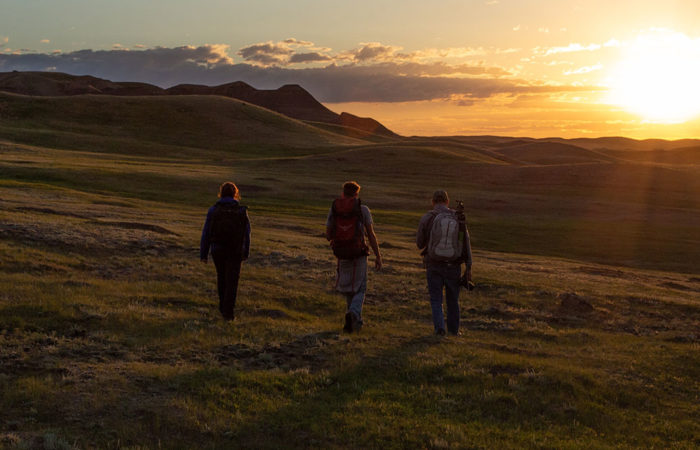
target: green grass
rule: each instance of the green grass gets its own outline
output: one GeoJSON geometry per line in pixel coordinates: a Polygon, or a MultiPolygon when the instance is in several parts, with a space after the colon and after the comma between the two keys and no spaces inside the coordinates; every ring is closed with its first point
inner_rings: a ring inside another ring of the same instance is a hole
{"type": "MultiPolygon", "coordinates": [[[[0,145],[0,445],[11,448],[524,448],[696,448],[699,444],[700,323],[697,218],[697,195],[692,167],[670,172],[629,165],[630,174],[610,165],[549,169],[507,166],[461,147],[381,145],[318,155],[317,148],[275,158],[206,159],[205,150],[184,157],[147,152],[91,152],[67,140],[63,150],[6,142],[0,145]],[[474,274],[479,289],[461,295],[463,337],[433,337],[423,269],[413,242],[413,232],[431,191],[439,186],[466,202],[475,253],[474,274]],[[363,198],[372,209],[387,268],[371,273],[364,311],[367,324],[359,335],[341,334],[345,300],[333,293],[335,262],[322,235],[327,208],[342,182],[355,177],[363,186],[363,198]],[[242,270],[236,321],[225,323],[217,313],[213,266],[198,262],[199,235],[206,208],[214,201],[217,185],[228,178],[239,183],[253,223],[253,254],[242,270]],[[593,306],[589,312],[562,306],[562,298],[574,295],[593,306]],[[654,175],[654,189],[631,181],[654,175]]],[[[77,131],[98,141],[97,133],[77,131]]]]}

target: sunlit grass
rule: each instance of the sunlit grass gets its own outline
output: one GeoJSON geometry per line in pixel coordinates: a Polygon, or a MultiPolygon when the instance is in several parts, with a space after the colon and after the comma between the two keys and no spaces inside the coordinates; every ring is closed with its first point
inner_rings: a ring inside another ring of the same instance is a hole
{"type": "MultiPolygon", "coordinates": [[[[669,263],[692,235],[685,223],[665,222],[670,231],[639,253],[607,251],[614,237],[590,244],[607,233],[626,237],[639,221],[606,225],[598,215],[578,220],[575,207],[548,210],[581,191],[547,194],[532,185],[506,196],[502,185],[493,188],[447,178],[447,190],[473,202],[469,212],[475,253],[476,291],[462,293],[463,337],[434,338],[424,276],[413,242],[415,224],[425,205],[404,166],[397,174],[369,174],[363,188],[373,212],[386,266],[382,272],[371,271],[365,309],[366,326],[358,336],[341,334],[345,301],[333,292],[335,262],[322,235],[329,202],[343,181],[360,172],[329,173],[327,162],[184,167],[177,163],[145,159],[131,172],[131,157],[96,160],[93,154],[22,149],[1,163],[0,200],[0,445],[58,442],[65,448],[289,447],[392,448],[518,448],[693,447],[697,445],[698,343],[700,277],[694,275],[693,258],[669,263]],[[197,246],[206,208],[213,202],[218,181],[228,175],[240,184],[253,221],[253,253],[243,268],[235,322],[223,322],[217,312],[213,265],[199,262],[197,246]],[[567,294],[590,305],[591,310],[562,307],[567,294]],[[502,210],[477,208],[500,201],[517,203],[502,210]]],[[[633,210],[617,192],[615,205],[633,210]]],[[[415,180],[431,186],[427,174],[415,180]]]]}

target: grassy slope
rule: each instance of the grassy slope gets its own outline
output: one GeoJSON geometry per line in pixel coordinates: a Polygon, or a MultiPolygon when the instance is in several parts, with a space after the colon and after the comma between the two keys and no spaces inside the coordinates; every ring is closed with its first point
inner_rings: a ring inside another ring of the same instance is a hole
{"type": "Polygon", "coordinates": [[[486,448],[694,447],[698,446],[698,344],[700,278],[691,248],[680,259],[673,253],[693,244],[698,209],[691,174],[613,165],[561,168],[512,167],[460,146],[369,146],[327,155],[239,161],[233,165],[66,151],[4,143],[0,148],[0,394],[0,445],[69,447],[324,447],[475,447],[486,448]],[[413,230],[428,191],[436,185],[435,172],[453,195],[466,198],[474,240],[477,290],[462,296],[463,338],[433,339],[423,273],[412,245],[413,230]],[[344,301],[332,293],[334,262],[321,235],[328,201],[345,178],[358,178],[373,210],[387,266],[384,272],[372,273],[365,310],[367,325],[360,336],[339,335],[344,301]],[[222,323],[216,313],[213,268],[197,262],[197,246],[203,214],[219,181],[231,178],[239,182],[253,221],[254,253],[244,268],[236,323],[222,323]],[[611,261],[629,258],[626,268],[583,261],[604,260],[605,248],[593,245],[610,213],[618,214],[606,230],[624,243],[606,242],[611,261]],[[633,245],[629,233],[640,227],[669,227],[658,248],[633,245]],[[575,291],[593,306],[593,312],[561,307],[561,296],[575,291]],[[640,270],[651,261],[667,270],[640,270]],[[510,246],[521,254],[494,252],[510,246]],[[656,183],[640,184],[644,176],[656,183]]]}
{"type": "Polygon", "coordinates": [[[323,130],[262,108],[230,98],[209,96],[127,97],[95,96],[57,97],[29,97],[0,93],[0,135],[13,141],[56,148],[84,149],[92,151],[166,157],[221,158],[288,154],[293,149],[317,149],[321,151],[332,147],[360,144],[364,141],[323,130]]]}

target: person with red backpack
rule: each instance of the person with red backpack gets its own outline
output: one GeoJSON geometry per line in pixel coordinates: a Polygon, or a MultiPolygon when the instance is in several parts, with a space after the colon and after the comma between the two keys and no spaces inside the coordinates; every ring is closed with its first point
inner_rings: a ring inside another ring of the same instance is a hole
{"type": "Polygon", "coordinates": [[[208,211],[202,232],[200,243],[200,258],[203,263],[207,263],[210,250],[217,273],[217,286],[219,301],[219,309],[224,319],[230,321],[234,319],[234,311],[242,261],[247,260],[249,255],[251,227],[247,213],[247,207],[240,205],[240,197],[238,187],[232,182],[225,182],[219,187],[219,199],[208,211]]]}
{"type": "Polygon", "coordinates": [[[366,235],[375,256],[375,266],[378,271],[382,266],[382,260],[373,226],[373,221],[369,208],[361,203],[359,196],[360,185],[354,181],[350,181],[343,184],[343,196],[334,201],[329,212],[326,223],[326,237],[330,241],[334,254],[338,258],[336,288],[340,292],[345,295],[347,306],[345,318],[344,332],[358,332],[363,325],[362,314],[362,308],[366,291],[367,277],[367,259],[369,251],[364,239],[366,235]]]}
{"type": "Polygon", "coordinates": [[[452,335],[459,335],[460,313],[458,298],[461,284],[465,285],[470,289],[474,286],[471,280],[472,257],[469,236],[461,202],[457,211],[449,209],[449,197],[445,190],[434,191],[432,199],[433,209],[424,215],[419,222],[416,238],[417,247],[421,249],[425,267],[435,334],[442,336],[448,332],[452,335]],[[443,299],[443,287],[445,291],[447,310],[447,331],[442,308],[443,299]],[[463,261],[466,265],[464,277],[460,277],[460,269],[463,261]]]}

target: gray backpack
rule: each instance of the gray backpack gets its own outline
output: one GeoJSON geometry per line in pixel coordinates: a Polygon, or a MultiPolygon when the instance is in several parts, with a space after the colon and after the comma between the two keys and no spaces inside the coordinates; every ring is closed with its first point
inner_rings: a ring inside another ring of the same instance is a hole
{"type": "Polygon", "coordinates": [[[448,262],[458,260],[462,255],[462,246],[459,240],[459,223],[456,214],[452,211],[438,213],[434,218],[430,231],[430,236],[427,251],[429,259],[436,262],[448,262]]]}

